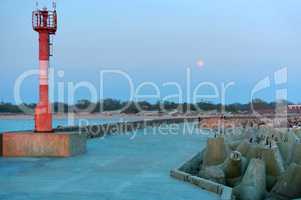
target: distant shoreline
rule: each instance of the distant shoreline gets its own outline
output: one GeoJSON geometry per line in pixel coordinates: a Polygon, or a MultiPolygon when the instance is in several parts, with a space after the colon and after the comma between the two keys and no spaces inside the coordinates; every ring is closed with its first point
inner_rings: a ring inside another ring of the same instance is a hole
{"type": "MultiPolygon", "coordinates": [[[[89,113],[83,113],[69,114],[65,113],[67,114],[53,114],[53,118],[56,119],[66,119],[72,117],[73,117],[76,119],[102,119],[121,118],[133,118],[138,120],[139,119],[152,119],[159,118],[163,117],[158,115],[148,116],[132,114],[101,114],[97,113],[93,114],[89,113]]],[[[34,115],[26,114],[20,114],[8,113],[6,114],[0,114],[0,120],[24,120],[29,119],[27,120],[32,120],[34,119],[34,115]]]]}
{"type": "MultiPolygon", "coordinates": [[[[118,118],[128,120],[128,119],[133,120],[140,120],[170,118],[175,118],[188,117],[186,118],[195,117],[208,118],[217,117],[221,115],[219,114],[200,114],[202,113],[189,115],[181,114],[174,115],[164,114],[152,114],[150,115],[136,114],[114,113],[106,112],[108,113],[69,113],[59,114],[57,113],[53,114],[53,119],[66,119],[70,118],[79,119],[97,119],[102,120],[118,118]]],[[[9,113],[4,113],[0,114],[0,120],[32,120],[34,119],[34,115],[27,114],[9,113]]],[[[232,115],[225,115],[228,117],[260,117],[269,117],[267,118],[276,117],[272,114],[265,114],[257,116],[252,114],[241,114],[235,115],[236,114],[232,115]]],[[[301,117],[300,113],[296,114],[288,114],[287,117],[301,117]]],[[[286,115],[281,116],[285,118],[286,115]]],[[[278,117],[281,117],[280,114],[278,117]]]]}

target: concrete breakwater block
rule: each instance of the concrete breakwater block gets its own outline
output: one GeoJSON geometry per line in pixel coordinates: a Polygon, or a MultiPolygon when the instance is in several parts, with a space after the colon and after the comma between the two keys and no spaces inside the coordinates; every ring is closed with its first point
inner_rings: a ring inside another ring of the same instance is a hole
{"type": "Polygon", "coordinates": [[[58,132],[54,133],[44,133],[22,132],[17,132],[15,133],[5,133],[1,135],[2,143],[2,156],[5,157],[66,157],[84,153],[86,150],[86,136],[83,134],[58,132]]]}
{"type": "Polygon", "coordinates": [[[299,198],[301,195],[301,165],[299,165],[295,163],[291,163],[289,167],[288,167],[286,171],[279,179],[272,190],[272,194],[278,195],[289,198],[290,199],[299,198]]]}
{"type": "Polygon", "coordinates": [[[297,163],[297,164],[301,165],[301,143],[299,142],[298,142],[294,144],[291,158],[291,162],[297,163]]]}
{"type": "Polygon", "coordinates": [[[234,192],[235,190],[236,196],[240,198],[238,199],[249,200],[262,200],[265,194],[266,182],[266,176],[265,172],[266,170],[264,161],[257,159],[251,159],[251,160],[245,174],[244,175],[242,181],[239,186],[235,187],[234,192]]]}
{"type": "Polygon", "coordinates": [[[262,157],[265,162],[266,166],[267,175],[271,176],[275,176],[275,177],[279,176],[285,171],[284,164],[283,160],[278,147],[274,147],[276,148],[262,148],[261,151],[262,157]]]}
{"type": "Polygon", "coordinates": [[[186,162],[179,167],[179,170],[193,175],[197,175],[199,171],[200,166],[202,162],[202,153],[197,153],[197,154],[193,156],[190,160],[186,162]]]}
{"type": "Polygon", "coordinates": [[[203,163],[204,167],[214,165],[222,164],[225,160],[226,159],[228,154],[229,154],[229,149],[225,143],[223,137],[218,137],[216,138],[209,138],[207,141],[207,146],[204,152],[203,159],[203,163]]]}
{"type": "Polygon", "coordinates": [[[225,186],[225,174],[223,170],[219,167],[215,166],[208,166],[210,167],[206,167],[201,170],[200,169],[199,176],[200,177],[213,181],[217,183],[224,184],[225,186]]]}
{"type": "Polygon", "coordinates": [[[240,153],[241,152],[235,151],[233,152],[231,152],[230,156],[225,162],[223,165],[223,169],[225,173],[226,177],[226,178],[230,179],[240,177],[242,174],[244,170],[243,168],[242,157],[240,153]]]}

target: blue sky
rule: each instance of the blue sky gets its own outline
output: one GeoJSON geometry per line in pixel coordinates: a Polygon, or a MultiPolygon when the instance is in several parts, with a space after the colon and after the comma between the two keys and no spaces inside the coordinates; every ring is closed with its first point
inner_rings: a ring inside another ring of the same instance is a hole
{"type": "MultiPolygon", "coordinates": [[[[68,82],[89,81],[99,87],[99,70],[117,69],[126,72],[133,80],[136,88],[143,81],[155,82],[159,87],[163,96],[170,94],[172,90],[161,85],[169,80],[179,83],[186,95],[186,85],[185,75],[187,67],[191,68],[192,87],[203,81],[210,81],[219,86],[224,82],[234,81],[235,85],[228,90],[226,102],[245,102],[250,100],[250,91],[258,81],[268,76],[272,77],[275,71],[287,66],[288,74],[288,83],[283,85],[269,88],[260,92],[256,96],[269,100],[274,100],[275,90],[279,87],[288,89],[288,99],[297,102],[301,102],[299,78],[301,59],[301,17],[300,13],[301,1],[297,0],[229,0],[225,1],[215,0],[109,0],[65,0],[56,2],[59,15],[59,28],[54,41],[55,47],[51,65],[57,70],[64,70],[65,74],[63,79],[56,77],[54,80],[68,82]],[[197,67],[196,63],[201,58],[205,64],[201,69],[197,67]]],[[[16,78],[25,71],[38,68],[37,46],[38,36],[31,28],[31,12],[35,7],[35,0],[0,0],[0,19],[1,23],[0,40],[0,68],[1,72],[0,87],[0,100],[14,102],[13,89],[16,78]]],[[[125,80],[117,76],[110,76],[105,79],[104,96],[127,100],[128,96],[128,86],[125,80]]],[[[34,77],[25,81],[22,87],[22,98],[27,102],[36,102],[38,97],[37,90],[38,79],[34,77]]],[[[88,92],[84,89],[80,89],[76,92],[75,99],[89,98],[88,92]]],[[[144,94],[152,93],[153,88],[144,88],[144,94]]],[[[211,94],[210,88],[203,88],[204,93],[211,94]]],[[[40,6],[51,3],[45,0],[40,2],[40,6]]],[[[55,92],[53,100],[57,100],[59,95],[55,92]]],[[[209,101],[219,101],[218,97],[209,101]]]]}

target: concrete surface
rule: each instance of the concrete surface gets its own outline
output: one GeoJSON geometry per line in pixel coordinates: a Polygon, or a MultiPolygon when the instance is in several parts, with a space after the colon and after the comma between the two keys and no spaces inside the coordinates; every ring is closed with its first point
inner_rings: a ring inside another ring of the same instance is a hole
{"type": "Polygon", "coordinates": [[[225,173],[225,175],[227,179],[231,179],[239,177],[242,175],[243,171],[242,157],[240,153],[241,152],[235,151],[233,152],[231,152],[230,156],[225,162],[223,165],[223,169],[225,173]]]}
{"type": "Polygon", "coordinates": [[[181,171],[178,169],[171,170],[170,176],[181,181],[188,182],[193,185],[201,188],[207,191],[209,191],[216,194],[219,199],[224,200],[231,200],[233,196],[232,195],[232,188],[217,183],[213,181],[208,180],[200,177],[194,176],[185,172],[181,171]]]}
{"type": "Polygon", "coordinates": [[[265,165],[264,161],[257,159],[251,159],[245,174],[244,175],[241,182],[238,186],[234,188],[235,193],[239,199],[246,200],[260,200],[264,198],[266,185],[265,165]]]}
{"type": "Polygon", "coordinates": [[[215,138],[210,138],[208,139],[206,148],[203,155],[203,165],[206,166],[222,164],[225,160],[228,154],[228,150],[224,141],[224,138],[222,137],[219,137],[215,138]]]}
{"type": "Polygon", "coordinates": [[[86,149],[86,136],[82,134],[72,133],[44,133],[22,132],[18,132],[14,133],[5,133],[1,135],[2,139],[2,156],[7,157],[64,157],[76,155],[80,154],[85,153],[86,149]]]}
{"type": "Polygon", "coordinates": [[[225,186],[225,174],[222,168],[221,168],[217,166],[208,166],[210,167],[206,167],[199,171],[199,172],[198,176],[215,182],[220,184],[224,184],[225,186]]]}
{"type": "Polygon", "coordinates": [[[301,195],[301,165],[296,164],[292,162],[286,171],[279,179],[275,185],[272,190],[272,194],[279,195],[292,199],[295,198],[299,198],[301,195]]]}

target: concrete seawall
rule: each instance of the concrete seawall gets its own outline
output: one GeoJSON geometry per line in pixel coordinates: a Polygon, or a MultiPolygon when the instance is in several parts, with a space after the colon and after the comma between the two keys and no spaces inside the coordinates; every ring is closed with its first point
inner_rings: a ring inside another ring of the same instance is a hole
{"type": "Polygon", "coordinates": [[[170,175],[170,176],[181,181],[187,182],[196,186],[204,190],[217,194],[220,198],[222,200],[231,200],[232,198],[232,188],[214,182],[206,179],[195,176],[179,170],[177,169],[171,170],[170,175]]]}
{"type": "Polygon", "coordinates": [[[78,127],[80,126],[73,126],[67,127],[57,128],[53,131],[75,132],[77,132],[88,135],[87,136],[87,138],[90,138],[101,137],[115,133],[121,134],[129,131],[133,131],[138,129],[142,129],[148,127],[155,127],[164,124],[185,123],[194,122],[199,118],[195,117],[185,117],[181,118],[168,118],[158,119],[144,120],[129,122],[119,122],[115,123],[98,125],[84,126],[78,127]]]}
{"type": "Polygon", "coordinates": [[[217,194],[221,200],[229,200],[233,199],[232,188],[215,182],[207,179],[203,178],[197,176],[197,172],[202,162],[202,154],[205,152],[199,152],[193,156],[187,161],[182,164],[176,169],[171,170],[170,172],[170,176],[181,181],[183,181],[189,183],[198,187],[204,190],[217,194]]]}

